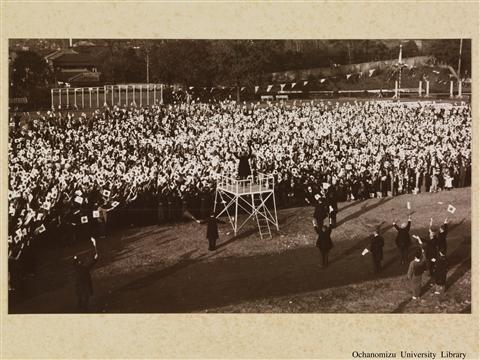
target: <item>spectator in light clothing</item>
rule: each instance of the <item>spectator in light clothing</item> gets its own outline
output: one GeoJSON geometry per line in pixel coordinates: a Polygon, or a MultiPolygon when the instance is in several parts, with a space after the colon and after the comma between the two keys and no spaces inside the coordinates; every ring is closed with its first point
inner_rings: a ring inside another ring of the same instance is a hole
{"type": "Polygon", "coordinates": [[[418,248],[414,258],[411,262],[409,266],[407,274],[407,278],[409,279],[412,293],[412,299],[417,300],[420,296],[421,289],[422,283],[422,276],[426,268],[425,263],[425,258],[422,250],[418,248]]]}

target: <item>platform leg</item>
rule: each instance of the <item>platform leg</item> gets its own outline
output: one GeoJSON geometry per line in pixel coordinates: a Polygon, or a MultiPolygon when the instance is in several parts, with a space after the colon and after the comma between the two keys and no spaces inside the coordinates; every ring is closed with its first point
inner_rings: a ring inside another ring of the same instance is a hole
{"type": "Polygon", "coordinates": [[[214,205],[213,209],[213,213],[216,214],[217,199],[218,197],[218,190],[216,190],[215,193],[214,205]]]}
{"type": "Polygon", "coordinates": [[[238,196],[236,196],[235,201],[235,209],[234,230],[235,236],[237,233],[237,228],[238,220],[237,222],[238,216],[238,196]]]}
{"type": "Polygon", "coordinates": [[[277,231],[279,231],[278,218],[277,214],[276,201],[275,197],[275,193],[273,190],[272,194],[273,198],[274,212],[275,220],[274,218],[275,222],[277,231]]]}

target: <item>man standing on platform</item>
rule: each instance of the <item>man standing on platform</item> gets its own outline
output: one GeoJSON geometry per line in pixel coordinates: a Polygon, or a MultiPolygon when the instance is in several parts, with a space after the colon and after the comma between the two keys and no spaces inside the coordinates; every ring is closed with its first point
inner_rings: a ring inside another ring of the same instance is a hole
{"type": "Polygon", "coordinates": [[[240,153],[234,152],[233,151],[233,155],[239,159],[238,172],[238,177],[241,179],[245,179],[249,176],[251,175],[251,169],[249,160],[252,158],[252,150],[251,146],[250,141],[246,144],[248,144],[248,152],[246,151],[241,151],[240,153]]]}

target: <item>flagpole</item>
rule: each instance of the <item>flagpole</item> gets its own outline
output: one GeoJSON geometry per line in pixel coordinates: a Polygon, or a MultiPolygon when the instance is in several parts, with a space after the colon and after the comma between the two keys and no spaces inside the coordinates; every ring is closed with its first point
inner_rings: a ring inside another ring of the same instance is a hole
{"type": "Polygon", "coordinates": [[[461,61],[462,51],[463,39],[460,39],[459,55],[458,66],[457,73],[459,82],[460,80],[461,82],[461,76],[460,72],[461,68],[461,61]]]}
{"type": "Polygon", "coordinates": [[[400,44],[399,59],[399,69],[398,86],[398,98],[400,98],[400,92],[401,94],[400,88],[401,90],[402,71],[402,44],[400,44]]]}

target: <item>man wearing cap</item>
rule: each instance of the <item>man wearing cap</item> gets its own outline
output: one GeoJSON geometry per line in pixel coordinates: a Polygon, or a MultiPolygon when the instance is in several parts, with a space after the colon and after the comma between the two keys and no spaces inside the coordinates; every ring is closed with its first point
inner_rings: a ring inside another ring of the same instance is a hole
{"type": "Polygon", "coordinates": [[[400,254],[400,264],[407,264],[408,250],[411,244],[411,240],[410,237],[409,232],[411,225],[411,218],[409,214],[408,218],[408,222],[403,224],[399,227],[394,220],[393,225],[397,231],[396,244],[399,250],[400,254]]]}

